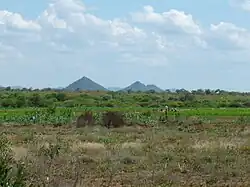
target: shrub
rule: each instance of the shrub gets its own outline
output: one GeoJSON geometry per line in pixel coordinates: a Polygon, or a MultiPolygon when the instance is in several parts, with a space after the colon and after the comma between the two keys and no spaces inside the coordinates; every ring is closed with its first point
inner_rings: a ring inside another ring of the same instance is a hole
{"type": "Polygon", "coordinates": [[[24,166],[20,163],[15,161],[13,158],[13,156],[7,138],[6,138],[2,136],[0,140],[0,186],[3,187],[23,187],[27,186],[26,183],[26,174],[24,166]]]}
{"type": "Polygon", "coordinates": [[[105,112],[103,115],[103,122],[105,127],[110,128],[111,126],[114,127],[119,127],[125,124],[123,117],[124,116],[120,113],[115,111],[107,111],[109,112],[105,112]]]}
{"type": "Polygon", "coordinates": [[[94,124],[94,120],[93,113],[90,111],[86,111],[85,113],[80,115],[77,119],[76,123],[76,127],[79,128],[83,127],[87,125],[92,125],[94,124]]]}

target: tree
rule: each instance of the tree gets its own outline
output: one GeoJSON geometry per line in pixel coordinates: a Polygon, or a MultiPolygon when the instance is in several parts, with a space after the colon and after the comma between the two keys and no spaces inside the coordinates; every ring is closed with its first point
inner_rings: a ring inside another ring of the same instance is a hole
{"type": "Polygon", "coordinates": [[[67,97],[65,93],[57,93],[55,96],[58,101],[63,101],[67,100],[67,97]]]}
{"type": "Polygon", "coordinates": [[[11,91],[11,87],[9,86],[5,88],[5,91],[11,91]]]}
{"type": "Polygon", "coordinates": [[[132,89],[128,89],[127,92],[128,94],[132,93],[132,89]]]}
{"type": "Polygon", "coordinates": [[[25,96],[21,95],[18,95],[16,99],[16,107],[21,108],[21,107],[25,107],[26,105],[26,100],[25,96]]]}
{"type": "Polygon", "coordinates": [[[195,100],[195,96],[193,94],[189,93],[185,93],[183,97],[182,95],[180,98],[180,101],[184,101],[182,102],[189,101],[194,101],[195,100]]]}
{"type": "Polygon", "coordinates": [[[157,92],[153,89],[148,90],[146,93],[151,93],[152,94],[157,92]]]}
{"type": "Polygon", "coordinates": [[[37,93],[33,93],[30,97],[29,100],[29,104],[34,107],[39,107],[43,106],[42,100],[41,96],[37,93]]]}
{"type": "Polygon", "coordinates": [[[210,89],[206,89],[205,92],[206,95],[211,95],[212,91],[210,89]]]}
{"type": "Polygon", "coordinates": [[[11,107],[15,107],[15,103],[13,99],[9,98],[4,98],[6,99],[2,99],[1,104],[2,107],[7,107],[5,108],[11,107]]]}

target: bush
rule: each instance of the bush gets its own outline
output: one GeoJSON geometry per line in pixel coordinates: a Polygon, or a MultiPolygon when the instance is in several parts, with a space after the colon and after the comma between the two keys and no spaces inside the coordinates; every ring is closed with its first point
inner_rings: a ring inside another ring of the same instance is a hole
{"type": "Polygon", "coordinates": [[[109,112],[105,112],[103,115],[103,120],[104,126],[107,126],[105,127],[110,128],[111,126],[114,127],[119,127],[125,124],[123,117],[123,115],[122,114],[118,112],[114,112],[108,111],[109,112]]]}
{"type": "Polygon", "coordinates": [[[85,111],[85,113],[80,115],[77,119],[76,123],[76,127],[79,128],[83,127],[87,125],[92,125],[94,124],[94,120],[93,113],[90,111],[85,111]]]}
{"type": "Polygon", "coordinates": [[[248,102],[244,102],[243,105],[245,107],[250,107],[250,101],[246,101],[248,102]]]}
{"type": "Polygon", "coordinates": [[[227,106],[229,107],[236,108],[240,108],[244,106],[240,103],[234,102],[231,103],[227,106]]]}
{"type": "Polygon", "coordinates": [[[26,175],[24,166],[20,163],[16,162],[13,158],[13,156],[7,138],[6,138],[2,136],[0,140],[0,186],[3,187],[23,187],[27,186],[26,183],[26,175]]]}
{"type": "Polygon", "coordinates": [[[10,107],[14,107],[15,104],[13,99],[7,98],[3,99],[2,98],[1,105],[1,106],[6,108],[10,107]]]}

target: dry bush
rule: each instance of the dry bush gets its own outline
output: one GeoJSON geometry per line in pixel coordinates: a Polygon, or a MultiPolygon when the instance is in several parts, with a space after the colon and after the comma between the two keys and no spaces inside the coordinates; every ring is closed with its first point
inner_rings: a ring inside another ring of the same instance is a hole
{"type": "Polygon", "coordinates": [[[105,112],[103,115],[103,120],[104,126],[108,128],[113,127],[118,128],[116,127],[120,127],[124,125],[125,125],[124,118],[123,120],[123,116],[122,114],[118,112],[114,112],[108,111],[109,112],[105,112]]]}
{"type": "Polygon", "coordinates": [[[77,118],[76,123],[76,127],[78,128],[85,127],[87,125],[92,125],[94,124],[94,120],[93,113],[91,111],[87,111],[83,114],[82,114],[77,118]]]}

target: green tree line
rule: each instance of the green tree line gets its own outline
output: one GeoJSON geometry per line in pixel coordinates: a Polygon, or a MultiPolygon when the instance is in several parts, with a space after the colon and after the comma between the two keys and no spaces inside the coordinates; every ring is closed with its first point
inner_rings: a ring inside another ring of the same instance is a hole
{"type": "Polygon", "coordinates": [[[182,89],[172,92],[168,90],[162,93],[157,93],[153,91],[145,92],[113,92],[85,91],[68,92],[49,89],[37,90],[28,89],[22,90],[13,90],[8,88],[0,91],[0,107],[5,108],[13,108],[36,107],[47,107],[51,106],[66,107],[80,107],[85,106],[92,107],[142,107],[155,108],[167,105],[171,107],[195,107],[199,108],[204,107],[211,107],[215,108],[224,107],[250,107],[250,94],[246,93],[232,92],[228,92],[221,90],[200,90],[189,91],[182,89]]]}

